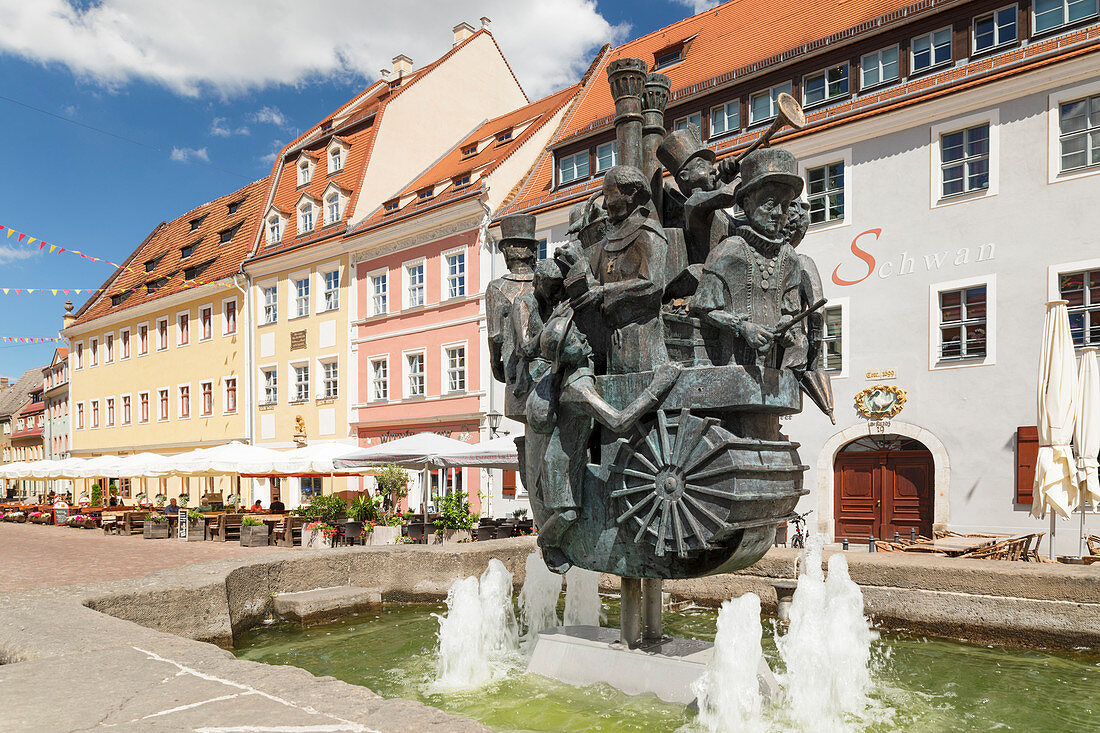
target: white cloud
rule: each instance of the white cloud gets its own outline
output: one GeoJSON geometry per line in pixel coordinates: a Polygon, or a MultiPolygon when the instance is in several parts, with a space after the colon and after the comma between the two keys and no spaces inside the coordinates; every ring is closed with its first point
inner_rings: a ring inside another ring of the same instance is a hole
{"type": "Polygon", "coordinates": [[[398,52],[411,56],[418,65],[430,62],[451,47],[451,27],[464,19],[476,27],[482,14],[493,19],[493,32],[523,86],[534,99],[577,79],[603,42],[622,42],[627,28],[610,25],[599,13],[594,0],[541,0],[535,4],[505,0],[410,0],[398,3],[329,0],[321,13],[311,4],[264,0],[181,0],[160,4],[145,0],[101,0],[76,7],[66,0],[0,0],[4,31],[0,36],[0,51],[45,64],[61,64],[77,75],[113,89],[137,79],[155,82],[184,95],[195,96],[208,90],[226,97],[275,85],[296,85],[319,79],[342,78],[360,82],[375,78],[398,52]]]}
{"type": "Polygon", "coordinates": [[[693,15],[715,8],[724,0],[675,0],[676,3],[691,9],[693,15]]]}
{"type": "Polygon", "coordinates": [[[174,161],[183,162],[187,162],[193,158],[208,163],[210,159],[206,148],[185,148],[173,147],[170,154],[170,159],[174,161]]]}
{"type": "Polygon", "coordinates": [[[28,259],[35,256],[40,253],[38,249],[22,248],[17,248],[9,246],[0,246],[0,264],[5,264],[16,261],[28,259]]]}
{"type": "Polygon", "coordinates": [[[265,106],[259,110],[251,114],[250,119],[255,122],[275,125],[281,127],[285,127],[287,122],[286,118],[277,107],[265,106]]]}
{"type": "Polygon", "coordinates": [[[72,105],[66,105],[61,109],[64,115],[71,118],[75,117],[77,110],[76,106],[72,105]]]}
{"type": "Polygon", "coordinates": [[[211,123],[209,133],[214,136],[219,137],[228,137],[234,135],[250,135],[250,129],[246,126],[241,126],[231,130],[227,123],[227,118],[223,117],[214,117],[211,123]]]}
{"type": "Polygon", "coordinates": [[[269,165],[273,163],[286,143],[281,142],[283,141],[273,140],[270,152],[260,157],[260,161],[269,165]]]}

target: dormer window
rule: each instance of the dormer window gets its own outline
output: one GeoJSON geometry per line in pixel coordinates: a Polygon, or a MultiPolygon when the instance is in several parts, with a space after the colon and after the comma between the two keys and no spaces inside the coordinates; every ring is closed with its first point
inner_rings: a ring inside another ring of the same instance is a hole
{"type": "Polygon", "coordinates": [[[185,246],[181,248],[181,259],[186,259],[192,256],[196,249],[198,242],[185,246]]]}
{"type": "Polygon", "coordinates": [[[418,192],[417,197],[419,201],[425,201],[431,199],[434,195],[434,187],[429,187],[418,192]]]}
{"type": "Polygon", "coordinates": [[[348,151],[348,147],[347,143],[338,137],[334,137],[331,141],[327,149],[328,161],[328,171],[329,175],[343,170],[347,159],[348,151]]]}
{"type": "Polygon", "coordinates": [[[683,54],[683,46],[678,46],[671,49],[666,49],[656,53],[654,59],[654,64],[653,69],[657,70],[668,67],[681,61],[683,54]]]}
{"type": "Polygon", "coordinates": [[[112,295],[111,298],[112,306],[116,306],[120,305],[128,298],[132,291],[128,290],[117,294],[112,295]]]}
{"type": "Polygon", "coordinates": [[[227,215],[233,215],[237,213],[244,199],[240,199],[227,205],[227,215]]]}
{"type": "Polygon", "coordinates": [[[205,218],[205,215],[194,219],[189,222],[190,226],[190,231],[196,231],[201,225],[205,218]]]}
{"type": "Polygon", "coordinates": [[[303,153],[299,158],[297,164],[297,186],[304,186],[312,181],[314,165],[314,161],[307,155],[303,153]]]}
{"type": "Polygon", "coordinates": [[[478,143],[474,143],[467,146],[463,147],[461,151],[463,156],[466,157],[472,156],[477,154],[478,150],[478,143]]]}
{"type": "Polygon", "coordinates": [[[267,244],[275,244],[281,241],[283,231],[282,218],[277,214],[272,214],[267,220],[267,244]]]}
{"type": "Polygon", "coordinates": [[[153,293],[163,287],[167,282],[167,278],[162,277],[152,281],[146,284],[146,289],[147,293],[153,293]]]}
{"type": "Polygon", "coordinates": [[[466,186],[470,184],[470,174],[467,174],[460,176],[453,179],[453,184],[456,188],[466,186]]]}
{"type": "Polygon", "coordinates": [[[340,195],[335,192],[327,196],[325,204],[326,223],[329,224],[339,221],[341,217],[340,195]]]}
{"type": "Polygon", "coordinates": [[[163,254],[162,254],[144,263],[146,273],[147,272],[152,272],[163,258],[163,254]]]}
{"type": "Polygon", "coordinates": [[[385,203],[384,208],[385,213],[389,214],[397,212],[400,206],[399,199],[395,199],[385,203]]]}
{"type": "Polygon", "coordinates": [[[321,123],[321,132],[327,131],[331,129],[333,124],[332,120],[327,120],[321,123]]]}
{"type": "Polygon", "coordinates": [[[298,210],[298,229],[299,233],[308,232],[314,230],[314,221],[313,204],[307,201],[300,206],[298,210]]]}
{"type": "Polygon", "coordinates": [[[224,230],[219,233],[219,242],[224,244],[230,242],[235,234],[240,228],[242,224],[238,224],[228,229],[224,230]]]}
{"type": "Polygon", "coordinates": [[[193,266],[185,269],[184,276],[186,280],[193,280],[202,275],[213,261],[212,259],[210,261],[193,266]]]}
{"type": "Polygon", "coordinates": [[[511,140],[513,135],[513,129],[509,128],[508,130],[498,133],[496,137],[496,143],[499,145],[503,144],[511,140]]]}

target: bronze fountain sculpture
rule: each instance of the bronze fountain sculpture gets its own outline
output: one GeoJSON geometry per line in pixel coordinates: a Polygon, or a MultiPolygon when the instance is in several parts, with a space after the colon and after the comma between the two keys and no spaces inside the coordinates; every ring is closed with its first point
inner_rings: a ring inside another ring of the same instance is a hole
{"type": "Polygon", "coordinates": [[[666,135],[663,123],[671,83],[636,58],[611,61],[608,72],[615,108],[618,165],[604,173],[602,193],[573,208],[568,239],[551,258],[535,263],[535,217],[519,215],[503,219],[500,245],[511,272],[488,286],[487,306],[493,374],[506,384],[506,415],[526,423],[526,436],[517,439],[524,482],[529,491],[544,559],[558,573],[574,566],[622,576],[622,642],[632,647],[661,639],[661,581],[731,571],[756,563],[772,544],[776,527],[790,518],[804,487],[797,445],[781,434],[780,417],[801,412],[803,391],[831,417],[832,397],[827,374],[818,367],[824,297],[813,260],[794,251],[809,223],[799,199],[803,186],[793,155],[766,143],[782,126],[804,127],[803,111],[790,95],[780,95],[776,122],[736,159],[718,162],[693,126],[666,135]]]}

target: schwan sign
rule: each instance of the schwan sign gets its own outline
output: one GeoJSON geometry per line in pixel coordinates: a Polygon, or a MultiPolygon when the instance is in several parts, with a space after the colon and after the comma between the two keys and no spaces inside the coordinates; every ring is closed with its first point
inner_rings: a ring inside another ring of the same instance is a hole
{"type": "Polygon", "coordinates": [[[928,253],[916,253],[902,252],[894,258],[880,261],[868,249],[882,237],[882,228],[873,228],[859,234],[851,241],[850,250],[857,260],[841,262],[832,271],[832,282],[840,286],[853,286],[863,282],[874,275],[881,279],[885,279],[912,274],[920,267],[929,272],[948,267],[956,267],[975,262],[994,260],[995,246],[992,242],[975,247],[962,247],[953,251],[945,250],[928,253]],[[866,249],[860,245],[860,240],[872,236],[874,240],[864,239],[866,249]]]}

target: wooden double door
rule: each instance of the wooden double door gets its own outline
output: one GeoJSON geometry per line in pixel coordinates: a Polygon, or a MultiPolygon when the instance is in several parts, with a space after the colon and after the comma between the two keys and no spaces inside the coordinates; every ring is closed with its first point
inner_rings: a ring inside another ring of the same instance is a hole
{"type": "Polygon", "coordinates": [[[896,532],[907,539],[913,527],[919,535],[931,537],[933,513],[934,468],[932,454],[923,447],[917,449],[840,452],[835,459],[834,478],[835,536],[837,541],[846,538],[853,542],[866,541],[868,537],[890,540],[896,532]]]}

